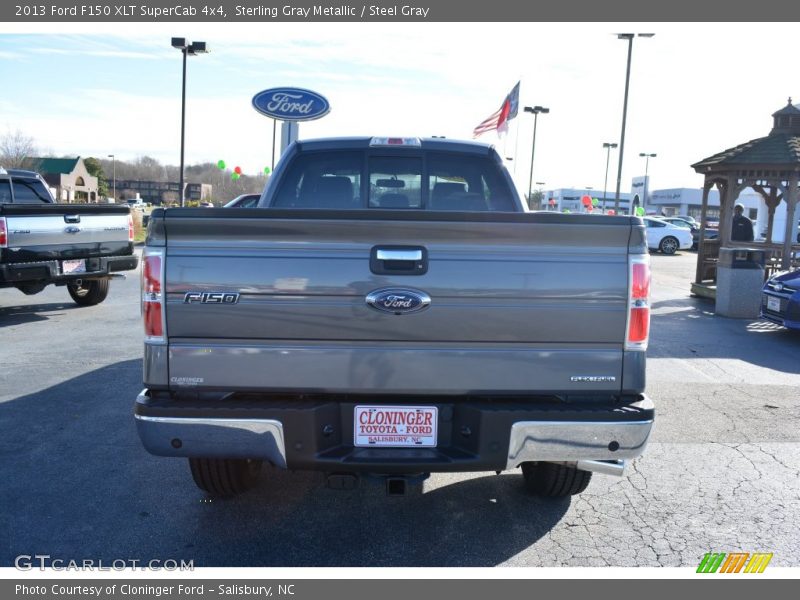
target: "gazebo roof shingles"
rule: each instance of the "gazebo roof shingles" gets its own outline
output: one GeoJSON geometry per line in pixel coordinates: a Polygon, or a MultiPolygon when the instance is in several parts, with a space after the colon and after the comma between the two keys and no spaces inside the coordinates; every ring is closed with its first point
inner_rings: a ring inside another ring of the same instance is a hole
{"type": "Polygon", "coordinates": [[[720,167],[763,165],[795,167],[800,167],[800,135],[781,133],[776,133],[765,137],[757,138],[715,154],[692,165],[695,170],[700,173],[720,167]]]}

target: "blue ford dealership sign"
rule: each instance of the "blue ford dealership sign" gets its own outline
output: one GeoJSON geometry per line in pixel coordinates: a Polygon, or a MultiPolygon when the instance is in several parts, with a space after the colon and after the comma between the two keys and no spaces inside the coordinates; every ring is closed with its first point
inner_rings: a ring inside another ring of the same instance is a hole
{"type": "Polygon", "coordinates": [[[315,92],[300,88],[272,88],[260,92],[253,97],[252,104],[257,111],[274,119],[286,121],[301,121],[318,119],[330,112],[330,105],[326,98],[315,92]]]}

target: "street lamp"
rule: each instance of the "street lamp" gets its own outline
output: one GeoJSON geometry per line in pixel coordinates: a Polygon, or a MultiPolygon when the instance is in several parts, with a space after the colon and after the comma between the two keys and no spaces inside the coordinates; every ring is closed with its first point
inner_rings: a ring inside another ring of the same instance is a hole
{"type": "Polygon", "coordinates": [[[606,207],[607,181],[610,159],[610,149],[619,147],[617,143],[603,143],[603,148],[607,148],[607,162],[606,166],[604,186],[603,203],[603,212],[605,215],[606,207]]]}
{"type": "Polygon", "coordinates": [[[185,115],[186,93],[186,66],[187,56],[192,56],[208,52],[206,43],[201,41],[191,42],[187,42],[186,38],[177,38],[173,37],[171,40],[172,47],[181,50],[183,56],[182,67],[182,98],[181,121],[181,140],[180,163],[180,206],[183,207],[185,202],[184,181],[184,154],[185,132],[185,115]]]}
{"type": "Polygon", "coordinates": [[[628,41],[628,47],[626,77],[624,97],[623,112],[621,134],[619,147],[620,155],[619,153],[618,170],[615,199],[615,211],[619,213],[620,193],[621,181],[624,152],[624,145],[629,87],[632,50],[632,46],[634,37],[641,37],[650,38],[654,36],[654,33],[622,33],[617,35],[618,39],[623,39],[628,41]]]}
{"type": "Polygon", "coordinates": [[[540,106],[533,106],[535,107],[526,106],[524,108],[524,112],[528,112],[534,114],[534,125],[532,143],[532,147],[530,171],[529,181],[528,200],[529,204],[532,191],[532,181],[536,138],[538,115],[540,113],[546,114],[550,112],[551,109],[540,106]]]}
{"type": "Polygon", "coordinates": [[[117,200],[116,195],[116,188],[115,165],[115,155],[113,154],[109,154],[108,157],[112,158],[113,183],[113,190],[112,194],[113,194],[115,204],[117,200]]]}
{"type": "MultiPolygon", "coordinates": [[[[642,202],[641,206],[645,210],[645,206],[648,199],[648,176],[649,158],[654,158],[658,155],[655,153],[639,153],[640,157],[646,157],[646,165],[644,187],[642,202]]],[[[645,212],[646,215],[646,209],[645,212]]]]}

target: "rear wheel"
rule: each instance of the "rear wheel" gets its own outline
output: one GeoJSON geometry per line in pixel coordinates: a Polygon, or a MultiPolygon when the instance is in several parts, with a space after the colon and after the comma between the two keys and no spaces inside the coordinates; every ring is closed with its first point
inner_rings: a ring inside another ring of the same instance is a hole
{"type": "Polygon", "coordinates": [[[109,279],[95,279],[93,280],[81,280],[77,282],[67,284],[68,293],[78,305],[85,306],[89,306],[98,304],[104,301],[108,295],[109,287],[109,279]]]}
{"type": "Polygon", "coordinates": [[[226,497],[237,495],[246,491],[254,486],[258,479],[262,464],[262,460],[244,459],[189,458],[192,477],[199,488],[213,496],[226,497]]]}
{"type": "Polygon", "coordinates": [[[669,236],[662,239],[659,245],[659,250],[664,254],[669,255],[673,255],[679,248],[679,241],[675,237],[669,236]]]}
{"type": "Polygon", "coordinates": [[[592,472],[584,471],[562,464],[543,462],[526,462],[521,465],[526,487],[533,494],[549,497],[564,497],[578,494],[584,491],[591,480],[592,472]]]}

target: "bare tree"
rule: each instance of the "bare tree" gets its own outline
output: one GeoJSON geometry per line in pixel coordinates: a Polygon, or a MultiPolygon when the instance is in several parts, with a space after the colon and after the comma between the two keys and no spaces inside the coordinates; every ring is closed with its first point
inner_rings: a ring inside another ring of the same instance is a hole
{"type": "Polygon", "coordinates": [[[32,169],[36,167],[33,159],[36,155],[38,151],[34,139],[19,130],[12,132],[9,129],[0,139],[0,166],[7,168],[27,168],[32,169]]]}

